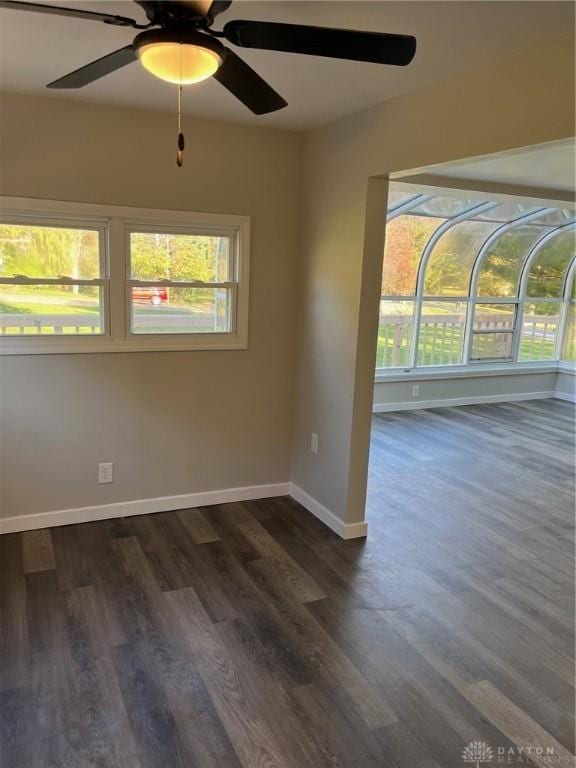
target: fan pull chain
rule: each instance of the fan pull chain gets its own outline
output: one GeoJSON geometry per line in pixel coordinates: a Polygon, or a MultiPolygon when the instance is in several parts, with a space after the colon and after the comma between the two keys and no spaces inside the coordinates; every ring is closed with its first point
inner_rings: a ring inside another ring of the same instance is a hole
{"type": "Polygon", "coordinates": [[[183,162],[183,152],[185,148],[185,140],[184,135],[181,129],[181,109],[182,87],[183,86],[179,85],[178,90],[178,131],[177,148],[176,161],[178,166],[182,168],[183,162]]]}
{"type": "Polygon", "coordinates": [[[176,160],[178,167],[182,167],[183,163],[183,153],[185,146],[185,141],[181,126],[182,100],[182,51],[183,47],[180,43],[180,82],[178,88],[178,128],[177,149],[176,160]]]}

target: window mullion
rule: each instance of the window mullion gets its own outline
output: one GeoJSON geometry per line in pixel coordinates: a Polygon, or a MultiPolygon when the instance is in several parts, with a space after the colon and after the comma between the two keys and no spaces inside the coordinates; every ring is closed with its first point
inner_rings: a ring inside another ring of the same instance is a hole
{"type": "Polygon", "coordinates": [[[79,285],[94,286],[103,285],[107,282],[107,278],[85,279],[57,278],[31,277],[0,277],[0,284],[13,285],[55,285],[70,286],[79,285]]]}
{"type": "Polygon", "coordinates": [[[107,250],[108,257],[107,262],[107,267],[110,278],[109,301],[107,315],[109,332],[112,340],[122,340],[126,338],[124,283],[126,275],[125,269],[126,247],[123,222],[118,218],[111,218],[109,222],[107,250]]]}
{"type": "Polygon", "coordinates": [[[421,292],[416,297],[413,313],[412,344],[411,349],[409,365],[410,368],[415,368],[418,364],[418,354],[417,349],[419,341],[420,324],[423,302],[423,296],[421,292]]]}
{"type": "Polygon", "coordinates": [[[142,280],[130,278],[126,280],[128,285],[136,287],[163,287],[186,288],[205,288],[207,289],[212,288],[216,289],[221,288],[228,289],[232,289],[238,284],[232,281],[222,282],[183,281],[175,281],[163,279],[155,280],[142,280]]]}

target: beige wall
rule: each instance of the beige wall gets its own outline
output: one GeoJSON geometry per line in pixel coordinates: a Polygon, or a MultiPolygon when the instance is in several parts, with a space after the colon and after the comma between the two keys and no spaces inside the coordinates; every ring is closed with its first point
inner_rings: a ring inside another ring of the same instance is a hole
{"type": "MultiPolygon", "coordinates": [[[[545,372],[519,373],[512,372],[493,376],[477,374],[473,377],[436,378],[398,381],[376,381],[374,388],[373,406],[375,411],[387,409],[393,406],[400,408],[416,406],[419,401],[441,405],[447,401],[454,401],[472,399],[484,399],[488,402],[495,399],[540,397],[545,394],[550,398],[556,391],[558,374],[552,369],[545,372]],[[418,397],[412,397],[412,386],[417,383],[421,389],[418,397]]],[[[449,402],[446,404],[459,404],[456,402],[449,402]]]]}
{"type": "Polygon", "coordinates": [[[183,171],[174,166],[174,116],[53,99],[7,96],[3,103],[0,166],[0,192],[10,195],[159,208],[247,214],[252,217],[252,269],[250,308],[250,348],[244,352],[147,353],[3,358],[0,362],[3,475],[3,516],[246,485],[292,481],[345,522],[358,522],[363,516],[387,182],[368,178],[439,162],[563,138],[574,134],[573,50],[559,45],[527,52],[486,69],[437,84],[310,133],[301,158],[301,136],[282,131],[186,120],[188,153],[183,171]],[[114,485],[96,485],[96,464],[106,460],[117,462],[114,485]],[[310,432],[320,434],[319,455],[309,452],[310,432]],[[299,176],[302,159],[306,175],[303,187],[299,176]],[[300,259],[301,226],[306,251],[300,259]]]}
{"type": "Polygon", "coordinates": [[[556,384],[556,391],[557,395],[564,398],[572,401],[576,401],[576,375],[572,372],[561,372],[558,373],[556,384]]]}
{"type": "MultiPolygon", "coordinates": [[[[530,50],[486,69],[447,80],[312,132],[307,138],[305,153],[305,203],[306,207],[304,268],[300,318],[292,481],[349,524],[363,519],[369,430],[378,314],[372,281],[379,281],[382,253],[377,237],[373,248],[364,248],[368,178],[436,163],[574,136],[574,51],[569,45],[530,50]],[[308,451],[311,431],[320,435],[320,450],[317,457],[308,451]]],[[[381,190],[372,187],[369,194],[382,196],[381,190]]]]}
{"type": "Polygon", "coordinates": [[[285,482],[289,479],[295,312],[294,293],[299,230],[298,217],[301,137],[295,133],[186,119],[187,152],[184,169],[178,170],[174,161],[175,119],[172,115],[93,105],[60,99],[7,95],[2,99],[0,161],[0,193],[8,195],[156,208],[250,215],[252,235],[249,349],[244,351],[0,357],[0,409],[3,465],[1,515],[6,517],[88,505],[265,483],[285,482]],[[98,461],[116,461],[114,484],[96,484],[98,461]]]}

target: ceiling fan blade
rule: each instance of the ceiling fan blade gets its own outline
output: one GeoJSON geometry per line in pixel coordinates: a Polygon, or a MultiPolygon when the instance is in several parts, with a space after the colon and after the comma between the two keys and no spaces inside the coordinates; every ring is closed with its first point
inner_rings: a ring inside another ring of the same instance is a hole
{"type": "Polygon", "coordinates": [[[378,63],[392,65],[404,66],[410,63],[414,56],[416,48],[416,40],[413,36],[370,32],[270,22],[239,20],[233,20],[224,25],[224,35],[229,42],[242,47],[262,49],[378,63]]]}
{"type": "Polygon", "coordinates": [[[117,26],[125,26],[139,28],[138,24],[135,20],[121,16],[64,7],[35,3],[21,2],[18,0],[0,0],[0,9],[4,9],[35,12],[98,21],[117,26]]]}
{"type": "Polygon", "coordinates": [[[128,45],[96,60],[48,84],[47,88],[58,89],[71,89],[80,88],[137,60],[136,54],[132,45],[128,45]]]}
{"type": "Polygon", "coordinates": [[[226,53],[223,63],[213,76],[219,82],[254,113],[259,115],[274,112],[287,106],[287,102],[247,64],[230,49],[226,49],[226,53]]]}

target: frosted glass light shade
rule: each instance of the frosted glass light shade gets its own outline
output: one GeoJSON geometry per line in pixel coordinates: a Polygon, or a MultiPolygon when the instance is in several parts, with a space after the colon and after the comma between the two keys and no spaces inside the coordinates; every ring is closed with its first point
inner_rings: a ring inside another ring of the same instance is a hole
{"type": "Polygon", "coordinates": [[[152,74],[161,79],[174,84],[186,85],[200,82],[212,76],[218,69],[222,62],[222,58],[214,51],[198,45],[174,42],[152,42],[142,46],[138,50],[138,56],[143,67],[152,74]]]}

